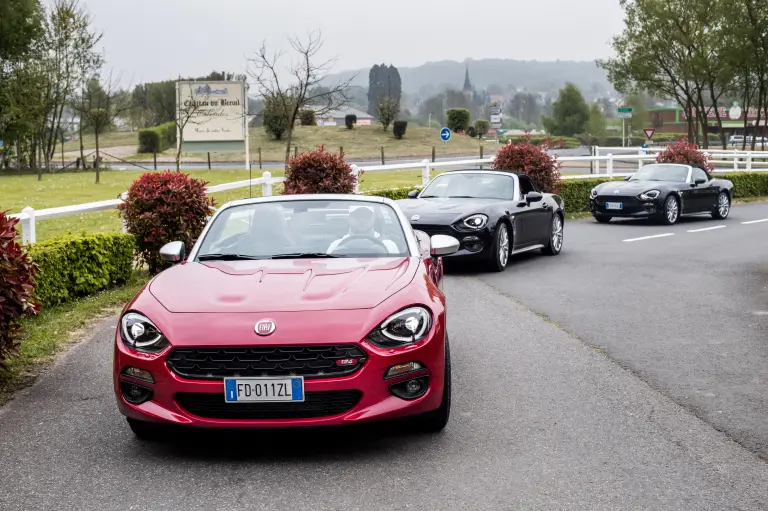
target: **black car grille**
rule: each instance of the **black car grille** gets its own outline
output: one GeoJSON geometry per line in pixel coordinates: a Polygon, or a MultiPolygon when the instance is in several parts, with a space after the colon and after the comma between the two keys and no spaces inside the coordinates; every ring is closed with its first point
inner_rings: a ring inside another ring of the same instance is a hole
{"type": "Polygon", "coordinates": [[[177,393],[175,397],[176,401],[183,409],[192,414],[203,418],[220,419],[262,420],[275,419],[297,419],[327,417],[347,412],[356,406],[362,397],[362,392],[358,390],[342,390],[338,391],[305,392],[305,402],[233,403],[225,403],[224,393],[177,393]]]}
{"type": "Polygon", "coordinates": [[[625,208],[630,207],[639,206],[641,203],[637,197],[633,196],[611,195],[605,196],[598,196],[596,201],[599,205],[604,206],[608,202],[621,202],[625,208]]]}
{"type": "Polygon", "coordinates": [[[316,346],[279,346],[199,348],[174,348],[167,357],[167,364],[172,371],[181,377],[198,380],[220,380],[226,377],[291,376],[303,376],[308,379],[336,377],[350,375],[361,368],[366,359],[366,353],[357,345],[320,345],[316,346]]]}
{"type": "Polygon", "coordinates": [[[450,227],[434,225],[424,225],[412,224],[412,228],[416,230],[420,230],[430,236],[439,235],[446,235],[454,237],[458,235],[456,231],[450,227]]]}

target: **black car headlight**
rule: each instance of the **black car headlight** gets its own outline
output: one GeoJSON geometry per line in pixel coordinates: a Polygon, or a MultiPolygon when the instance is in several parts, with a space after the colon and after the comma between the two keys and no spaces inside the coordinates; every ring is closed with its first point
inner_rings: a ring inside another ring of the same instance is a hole
{"type": "Polygon", "coordinates": [[[483,214],[475,214],[466,218],[462,222],[463,227],[471,229],[480,229],[484,228],[487,224],[488,216],[483,214]]]}
{"type": "Polygon", "coordinates": [[[650,190],[640,194],[639,197],[642,200],[652,200],[658,198],[660,191],[658,190],[650,190]]]}
{"type": "Polygon", "coordinates": [[[153,352],[157,352],[169,345],[168,341],[156,325],[144,315],[134,312],[128,312],[120,318],[120,331],[123,342],[130,347],[140,351],[153,352]]]}
{"type": "Polygon", "coordinates": [[[414,306],[402,310],[390,316],[375,329],[367,335],[367,339],[379,347],[398,347],[418,342],[426,338],[431,329],[432,323],[431,313],[426,308],[419,306],[414,306]]]}

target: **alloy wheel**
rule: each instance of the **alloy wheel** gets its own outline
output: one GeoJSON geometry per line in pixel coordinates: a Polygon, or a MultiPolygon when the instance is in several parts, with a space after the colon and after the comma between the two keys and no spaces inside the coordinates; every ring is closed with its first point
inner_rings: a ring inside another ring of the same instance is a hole
{"type": "Polygon", "coordinates": [[[718,210],[720,218],[724,218],[728,215],[730,207],[730,202],[728,196],[724,193],[720,193],[718,200],[718,210]]]}
{"type": "Polygon", "coordinates": [[[506,267],[508,261],[509,255],[509,238],[507,228],[505,224],[501,224],[499,227],[499,234],[498,255],[499,263],[501,267],[506,267]]]}
{"type": "Polygon", "coordinates": [[[679,210],[677,201],[674,197],[670,197],[667,201],[666,210],[666,216],[669,223],[672,224],[676,222],[679,212],[679,210]]]}
{"type": "Polygon", "coordinates": [[[559,252],[561,250],[563,241],[563,226],[562,221],[558,215],[554,215],[552,226],[552,246],[555,252],[559,252]]]}

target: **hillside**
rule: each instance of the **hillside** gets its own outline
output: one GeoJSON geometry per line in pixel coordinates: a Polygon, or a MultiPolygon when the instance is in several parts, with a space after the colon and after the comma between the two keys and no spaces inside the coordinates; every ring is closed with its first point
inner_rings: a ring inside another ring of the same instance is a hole
{"type": "MultiPolygon", "coordinates": [[[[404,92],[411,94],[419,93],[428,94],[448,86],[459,89],[463,83],[465,70],[468,66],[472,84],[479,89],[495,84],[504,87],[511,85],[533,91],[548,92],[556,92],[566,81],[573,81],[586,95],[592,91],[597,93],[612,89],[607,79],[606,73],[593,62],[559,61],[523,61],[508,59],[488,59],[474,60],[470,59],[464,62],[450,61],[429,62],[417,67],[399,67],[404,92]]],[[[368,87],[368,69],[358,69],[327,76],[328,81],[344,80],[356,75],[352,85],[368,87]]]]}

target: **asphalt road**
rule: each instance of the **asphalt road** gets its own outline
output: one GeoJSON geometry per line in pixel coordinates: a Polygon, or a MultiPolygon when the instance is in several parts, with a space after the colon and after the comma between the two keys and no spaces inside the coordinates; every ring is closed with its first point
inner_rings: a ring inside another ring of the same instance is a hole
{"type": "Polygon", "coordinates": [[[592,219],[566,222],[563,252],[556,258],[520,255],[503,275],[483,275],[478,278],[501,292],[507,293],[596,348],[732,439],[768,459],[768,225],[768,203],[736,205],[724,222],[705,217],[684,219],[672,228],[629,219],[600,225],[592,219]]]}
{"type": "MultiPolygon", "coordinates": [[[[567,248],[559,258],[532,257],[518,262],[506,274],[490,276],[448,276],[446,284],[455,384],[452,420],[442,435],[405,434],[389,426],[343,430],[181,436],[169,444],[145,444],[135,439],[115,407],[109,375],[114,318],[100,325],[89,340],[75,347],[59,364],[0,411],[0,509],[128,510],[353,509],[626,509],[755,510],[768,508],[768,465],[603,354],[534,313],[499,289],[517,287],[526,302],[535,293],[565,312],[605,319],[610,313],[599,308],[600,291],[584,302],[562,306],[567,289],[556,275],[599,254],[604,262],[594,275],[595,285],[603,281],[598,272],[631,275],[632,265],[607,262],[627,248],[589,249],[590,242],[573,240],[578,229],[587,234],[594,226],[569,224],[567,248]]],[[[634,304],[628,315],[643,315],[652,326],[646,333],[652,342],[663,321],[658,305],[634,304]]],[[[733,306],[725,300],[707,309],[690,308],[687,314],[712,329],[712,311],[733,306]]],[[[627,228],[604,226],[595,247],[610,241],[619,246],[627,228]]],[[[745,339],[743,329],[732,339],[757,344],[760,338],[745,339]]],[[[603,291],[621,297],[614,282],[603,291]]],[[[707,344],[714,336],[702,333],[698,343],[707,344]]],[[[755,229],[755,237],[765,234],[766,225],[755,229]]],[[[635,269],[633,279],[641,278],[644,272],[635,269]]],[[[688,264],[702,264],[696,255],[688,264]]]]}

